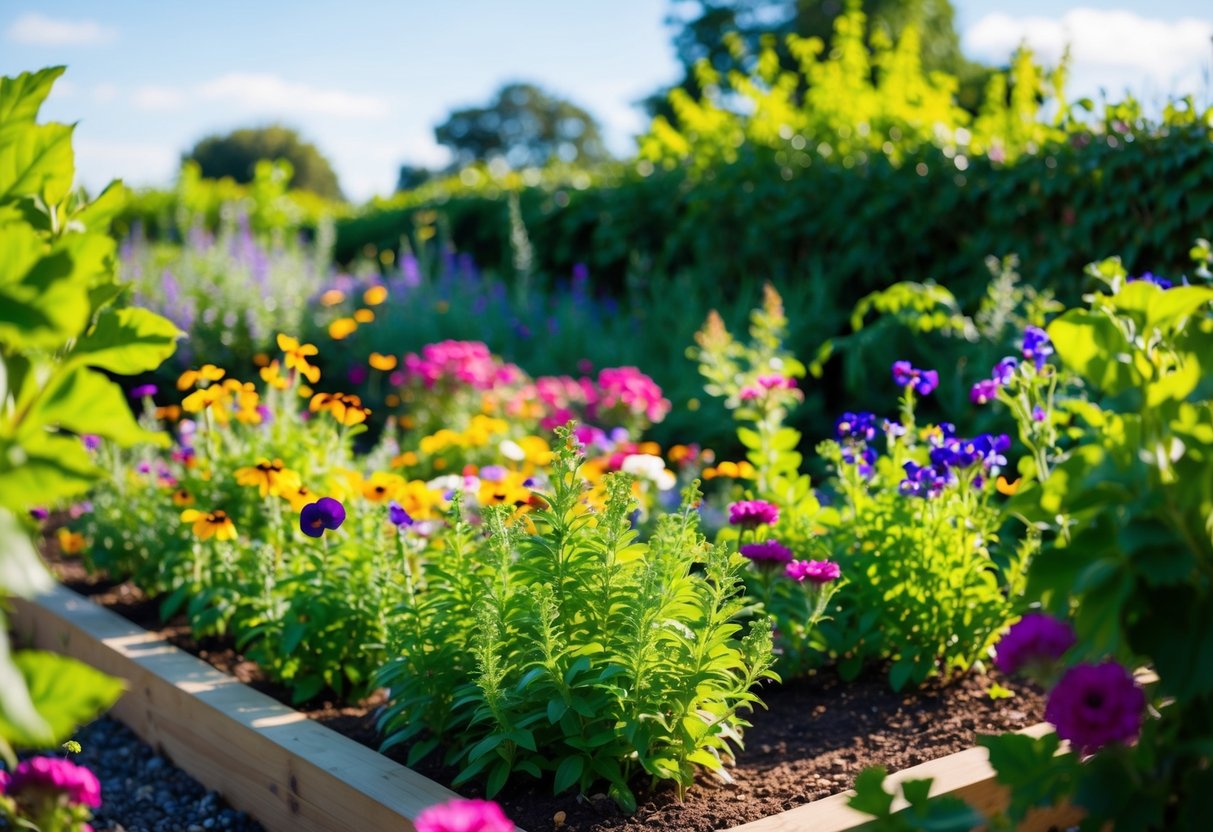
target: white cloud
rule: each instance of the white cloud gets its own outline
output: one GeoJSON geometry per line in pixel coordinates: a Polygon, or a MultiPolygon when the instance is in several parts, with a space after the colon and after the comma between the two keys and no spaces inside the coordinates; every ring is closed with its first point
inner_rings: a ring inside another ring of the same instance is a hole
{"type": "Polygon", "coordinates": [[[174,146],[147,142],[128,142],[99,140],[77,137],[73,141],[79,179],[92,189],[99,189],[115,178],[120,178],[130,185],[163,185],[175,175],[180,162],[179,152],[174,146]]]}
{"type": "Polygon", "coordinates": [[[7,28],[6,35],[9,40],[22,44],[48,46],[77,45],[95,45],[113,42],[117,37],[117,30],[91,20],[73,20],[52,18],[32,11],[19,17],[7,28]]]}
{"type": "Polygon", "coordinates": [[[317,114],[353,118],[378,118],[387,114],[389,108],[386,101],[380,97],[286,81],[276,75],[251,73],[230,73],[198,86],[197,93],[204,100],[229,104],[260,114],[317,114]]]}
{"type": "Polygon", "coordinates": [[[178,88],[156,85],[140,86],[132,95],[132,102],[135,107],[142,110],[160,111],[177,110],[184,106],[187,96],[186,92],[178,88]]]}
{"type": "Polygon", "coordinates": [[[1129,87],[1138,95],[1202,93],[1211,52],[1210,38],[1213,34],[1213,19],[1186,18],[1174,21],[1156,20],[1128,11],[1075,8],[1058,18],[1032,16],[1016,17],[1003,13],[989,13],[967,29],[963,36],[963,49],[972,57],[991,62],[1004,62],[1021,43],[1026,42],[1046,65],[1057,65],[1068,43],[1071,50],[1070,88],[1074,93],[1088,95],[1105,88],[1113,98],[1129,87]]]}

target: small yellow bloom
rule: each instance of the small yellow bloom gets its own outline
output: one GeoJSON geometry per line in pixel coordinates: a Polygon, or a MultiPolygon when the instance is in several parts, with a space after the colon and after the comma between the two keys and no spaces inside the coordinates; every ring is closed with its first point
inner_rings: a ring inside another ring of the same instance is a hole
{"type": "Polygon", "coordinates": [[[375,306],[383,303],[388,298],[388,291],[386,287],[382,285],[376,285],[367,289],[363,295],[363,302],[368,306],[375,306]]]}
{"type": "Polygon", "coordinates": [[[386,355],[376,352],[372,352],[368,361],[369,365],[374,369],[386,372],[394,370],[397,367],[398,361],[397,357],[393,355],[386,355]]]}
{"type": "Polygon", "coordinates": [[[334,306],[344,301],[345,297],[344,293],[340,290],[336,289],[329,289],[320,296],[320,302],[323,306],[328,307],[334,306]]]}
{"type": "Polygon", "coordinates": [[[285,468],[282,459],[269,460],[262,457],[256,465],[242,468],[235,471],[237,483],[246,486],[257,486],[262,497],[269,495],[278,496],[298,490],[302,485],[298,474],[285,468]]]}
{"type": "Polygon", "coordinates": [[[308,362],[308,358],[318,354],[318,348],[311,344],[302,344],[295,338],[279,333],[277,337],[277,344],[284,354],[285,366],[289,369],[295,369],[313,385],[319,380],[320,374],[319,369],[308,362]]]}
{"type": "Polygon", "coordinates": [[[267,365],[261,368],[259,372],[261,378],[267,385],[279,389],[286,389],[288,386],[288,381],[280,375],[280,364],[278,360],[274,360],[267,365]]]}
{"type": "Polygon", "coordinates": [[[369,309],[363,308],[355,311],[353,317],[356,322],[362,324],[373,322],[375,319],[375,313],[369,309]]]}
{"type": "Polygon", "coordinates": [[[1000,475],[996,482],[996,488],[999,493],[1007,496],[1011,496],[1017,493],[1022,483],[1022,479],[1018,477],[1015,481],[1008,482],[1005,476],[1000,475]]]}
{"type": "Polygon", "coordinates": [[[356,331],[358,327],[357,323],[353,318],[345,317],[335,319],[331,322],[328,328],[329,337],[335,340],[343,340],[356,331]]]}
{"type": "Polygon", "coordinates": [[[311,398],[309,409],[314,412],[327,411],[342,425],[351,426],[364,423],[372,411],[368,408],[364,407],[359,396],[351,394],[335,393],[318,393],[311,398]]]}
{"type": "Polygon", "coordinates": [[[186,507],[194,504],[194,497],[184,488],[180,488],[173,492],[171,499],[173,505],[180,507],[186,507]]]}
{"type": "Polygon", "coordinates": [[[300,385],[297,391],[298,395],[303,398],[310,399],[314,394],[313,388],[308,385],[300,385]]]}
{"type": "Polygon", "coordinates": [[[180,514],[182,522],[191,523],[195,535],[201,540],[207,540],[213,536],[220,541],[236,539],[236,529],[233,522],[223,510],[217,510],[210,512],[204,512],[194,509],[188,509],[180,514]]]}
{"type": "Polygon", "coordinates": [[[305,486],[301,485],[296,489],[282,492],[281,496],[285,499],[289,501],[292,511],[297,512],[301,511],[304,506],[316,501],[316,495],[305,486]]]}
{"type": "Polygon", "coordinates": [[[166,405],[168,406],[157,407],[154,413],[156,420],[173,422],[179,420],[182,412],[180,406],[176,405],[166,405]]]}
{"type": "Polygon", "coordinates": [[[195,386],[201,381],[213,382],[222,379],[226,371],[212,364],[206,364],[197,370],[190,369],[182,373],[177,382],[178,391],[184,391],[195,386]]]}
{"type": "Polygon", "coordinates": [[[382,503],[396,498],[405,485],[405,480],[401,476],[384,472],[375,472],[362,483],[362,494],[365,499],[375,503],[382,503]]]}
{"type": "Polygon", "coordinates": [[[391,459],[391,467],[403,467],[405,468],[417,465],[419,459],[417,453],[413,451],[407,451],[391,459]]]}
{"type": "Polygon", "coordinates": [[[407,482],[399,491],[395,499],[414,519],[419,520],[431,519],[434,515],[433,508],[441,502],[441,495],[430,489],[424,481],[414,480],[407,482]]]}
{"type": "Polygon", "coordinates": [[[57,537],[62,553],[68,555],[74,555],[80,553],[85,547],[85,539],[83,535],[77,532],[73,532],[66,528],[60,528],[57,533],[57,537]]]}

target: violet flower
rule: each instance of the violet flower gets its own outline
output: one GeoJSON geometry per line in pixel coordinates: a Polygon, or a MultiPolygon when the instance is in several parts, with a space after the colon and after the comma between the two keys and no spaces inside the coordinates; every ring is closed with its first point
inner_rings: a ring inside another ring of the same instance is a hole
{"type": "Polygon", "coordinates": [[[1076,643],[1076,636],[1068,623],[1043,613],[1033,612],[1025,615],[1014,624],[998,643],[995,649],[995,665],[1001,673],[1011,675],[1024,669],[1056,662],[1076,643]]]}
{"type": "Polygon", "coordinates": [[[801,583],[807,582],[819,586],[830,583],[840,578],[841,570],[837,563],[827,560],[818,561],[814,560],[803,561],[799,560],[794,560],[785,567],[785,575],[789,578],[801,583]]]}
{"type": "Polygon", "coordinates": [[[1114,660],[1098,664],[1077,664],[1064,674],[1050,693],[1046,706],[1045,719],[1056,727],[1058,736],[1068,741],[1082,753],[1091,753],[1108,744],[1130,742],[1139,735],[1146,703],[1144,693],[1137,685],[1130,672],[1114,660]]]}
{"type": "Polygon", "coordinates": [[[729,524],[751,528],[755,528],[761,525],[775,525],[779,518],[779,508],[773,504],[762,500],[737,501],[728,507],[729,513],[729,524]]]}
{"type": "Polygon", "coordinates": [[[341,526],[347,516],[343,505],[336,499],[329,497],[323,497],[315,502],[305,505],[300,514],[300,527],[304,534],[317,539],[322,536],[325,530],[335,530],[341,526]]]}
{"type": "Polygon", "coordinates": [[[776,565],[791,562],[793,551],[776,540],[769,539],[764,541],[747,544],[740,547],[740,553],[758,565],[776,565]]]}

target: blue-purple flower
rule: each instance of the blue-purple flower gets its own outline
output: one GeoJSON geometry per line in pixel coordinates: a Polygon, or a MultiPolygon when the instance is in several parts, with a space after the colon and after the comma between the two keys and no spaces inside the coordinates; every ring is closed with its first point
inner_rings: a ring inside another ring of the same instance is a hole
{"type": "Polygon", "coordinates": [[[1004,386],[1010,383],[1018,366],[1018,360],[1011,355],[1000,360],[994,367],[991,374],[991,379],[1001,386],[1004,386]]]}
{"type": "Polygon", "coordinates": [[[154,397],[158,391],[157,385],[149,383],[136,386],[130,390],[130,398],[139,399],[147,397],[154,397]]]}
{"type": "Polygon", "coordinates": [[[978,405],[985,405],[996,398],[999,389],[999,385],[997,381],[993,379],[984,379],[977,382],[972,386],[969,396],[971,403],[978,405]]]}
{"type": "Polygon", "coordinates": [[[769,565],[786,564],[792,560],[792,550],[772,538],[764,541],[747,544],[740,547],[740,553],[760,566],[769,565]]]}
{"type": "Polygon", "coordinates": [[[1151,272],[1147,271],[1141,275],[1128,277],[1126,282],[1146,282],[1157,286],[1164,290],[1172,288],[1174,284],[1171,280],[1155,275],[1151,272]]]}
{"type": "Polygon", "coordinates": [[[1140,730],[1146,703],[1144,694],[1128,670],[1113,660],[1098,664],[1078,664],[1067,671],[1052,690],[1046,703],[1045,718],[1055,726],[1059,737],[1068,741],[1082,753],[1091,753],[1108,744],[1128,742],[1136,738],[1140,730]]]}
{"type": "Polygon", "coordinates": [[[837,436],[840,440],[847,439],[853,439],[861,441],[870,441],[875,438],[877,431],[877,418],[873,413],[865,412],[856,413],[846,412],[837,419],[835,427],[837,436]]]}
{"type": "Polygon", "coordinates": [[[904,388],[908,387],[923,396],[929,395],[939,385],[938,371],[914,368],[909,361],[900,360],[893,363],[892,368],[892,376],[897,385],[904,388]]]}
{"type": "Polygon", "coordinates": [[[1047,333],[1038,327],[1030,326],[1025,328],[1022,350],[1023,359],[1033,361],[1038,371],[1043,369],[1048,357],[1054,353],[1054,347],[1047,333]]]}
{"type": "Polygon", "coordinates": [[[409,527],[413,526],[415,521],[407,511],[396,501],[394,500],[389,503],[389,519],[391,523],[400,528],[409,527]]]}
{"type": "Polygon", "coordinates": [[[325,530],[335,530],[341,526],[346,517],[346,511],[341,502],[331,497],[323,497],[315,502],[305,505],[300,514],[300,527],[304,534],[317,539],[322,536],[325,530]]]}

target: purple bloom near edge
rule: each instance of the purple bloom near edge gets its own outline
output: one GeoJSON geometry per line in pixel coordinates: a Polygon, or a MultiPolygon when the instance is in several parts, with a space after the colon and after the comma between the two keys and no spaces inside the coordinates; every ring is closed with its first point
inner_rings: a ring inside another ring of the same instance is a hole
{"type": "Polygon", "coordinates": [[[914,368],[909,361],[900,360],[893,363],[891,370],[894,381],[900,387],[910,387],[916,392],[923,396],[928,395],[938,387],[939,379],[937,371],[914,368]]]}
{"type": "Polygon", "coordinates": [[[728,507],[730,524],[754,528],[760,525],[774,525],[778,522],[779,514],[778,506],[764,500],[737,501],[728,507]]]}
{"type": "Polygon", "coordinates": [[[740,547],[740,553],[751,560],[760,565],[787,563],[792,560],[792,550],[775,540],[769,539],[764,541],[747,544],[740,547]]]}
{"type": "Polygon", "coordinates": [[[1025,615],[1011,627],[995,647],[995,664],[1000,672],[1010,675],[1032,665],[1052,663],[1061,658],[1076,642],[1076,636],[1068,623],[1043,613],[1033,612],[1025,615]]]}
{"type": "Polygon", "coordinates": [[[1091,753],[1108,744],[1133,741],[1139,733],[1146,703],[1144,694],[1128,670],[1113,660],[1098,664],[1079,664],[1069,669],[1050,692],[1045,711],[1045,719],[1056,727],[1058,736],[1068,741],[1082,753],[1091,753]]]}
{"type": "Polygon", "coordinates": [[[414,824],[416,832],[513,832],[514,824],[508,820],[500,806],[494,802],[477,799],[456,799],[443,804],[427,808],[418,816],[414,824]]]}
{"type": "Polygon", "coordinates": [[[303,507],[300,514],[300,527],[304,534],[317,539],[322,536],[325,530],[337,530],[345,520],[346,512],[343,505],[336,499],[329,497],[324,497],[303,507]]]}

